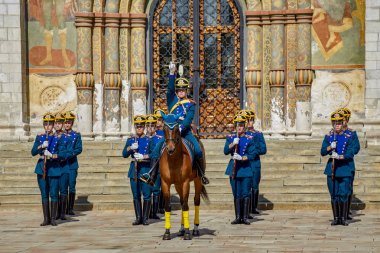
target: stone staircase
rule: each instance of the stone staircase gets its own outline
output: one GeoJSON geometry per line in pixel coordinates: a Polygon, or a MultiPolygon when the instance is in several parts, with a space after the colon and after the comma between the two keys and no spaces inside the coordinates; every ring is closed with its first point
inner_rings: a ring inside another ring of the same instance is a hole
{"type": "MultiPolygon", "coordinates": [[[[283,140],[267,139],[268,154],[262,157],[262,178],[260,188],[260,208],[265,209],[330,209],[329,196],[326,184],[326,178],[323,173],[327,158],[321,158],[319,154],[320,150],[321,140],[283,140]]],[[[127,176],[130,159],[125,159],[120,156],[125,143],[121,141],[88,141],[83,143],[84,151],[79,157],[80,166],[77,182],[77,192],[76,209],[87,210],[132,209],[132,200],[129,180],[127,176]]],[[[11,143],[2,142],[0,146],[0,210],[40,209],[40,196],[34,172],[34,168],[37,158],[31,157],[30,150],[34,142],[11,143]]],[[[355,159],[357,169],[354,192],[354,207],[359,209],[372,208],[380,209],[380,146],[366,145],[367,141],[361,141],[361,152],[355,159]]],[[[210,200],[209,204],[202,203],[202,209],[218,209],[233,208],[233,199],[228,177],[224,173],[229,157],[223,154],[224,140],[203,140],[206,150],[207,174],[211,182],[207,187],[210,200]]],[[[178,198],[172,186],[172,202],[177,203],[173,206],[178,208],[178,198]]],[[[189,199],[192,207],[193,193],[189,199]]]]}

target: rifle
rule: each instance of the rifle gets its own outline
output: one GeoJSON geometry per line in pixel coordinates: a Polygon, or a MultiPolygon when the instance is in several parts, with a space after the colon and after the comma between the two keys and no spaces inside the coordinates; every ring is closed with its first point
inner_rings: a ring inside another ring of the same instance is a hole
{"type": "MultiPolygon", "coordinates": [[[[235,158],[234,161],[232,175],[232,179],[234,179],[236,175],[236,167],[237,161],[235,158]]],[[[234,148],[234,153],[237,153],[238,148],[238,144],[236,144],[234,148]]],[[[236,136],[239,137],[237,127],[236,129],[236,136]]]]}
{"type": "MultiPolygon", "coordinates": [[[[134,175],[134,181],[137,182],[137,175],[138,175],[137,171],[138,167],[137,169],[138,164],[137,159],[134,158],[134,168],[135,166],[134,175]]],[[[137,138],[135,135],[135,142],[137,142],[137,138]]],[[[134,153],[136,153],[135,150],[134,153]]]]}
{"type": "MultiPolygon", "coordinates": [[[[46,172],[47,174],[46,168],[47,158],[44,154],[43,170],[43,180],[47,179],[46,178],[46,172]]],[[[49,137],[47,130],[46,132],[46,141],[48,141],[48,135],[49,137]]],[[[47,146],[46,148],[43,150],[47,150],[47,146]]]]}
{"type": "MultiPolygon", "coordinates": [[[[332,173],[332,180],[334,181],[335,179],[335,158],[332,158],[332,163],[331,167],[332,173]]],[[[334,130],[334,136],[333,140],[335,143],[336,139],[336,134],[335,127],[336,123],[334,123],[334,127],[333,132],[334,130]]],[[[334,151],[337,149],[335,148],[332,150],[334,151]]],[[[334,184],[334,182],[332,183],[334,184]]]]}

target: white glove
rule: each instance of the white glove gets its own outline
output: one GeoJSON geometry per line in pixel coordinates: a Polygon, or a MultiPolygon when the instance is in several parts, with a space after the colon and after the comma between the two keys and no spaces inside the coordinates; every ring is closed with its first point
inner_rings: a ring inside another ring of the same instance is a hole
{"type": "Polygon", "coordinates": [[[232,158],[232,159],[237,160],[242,160],[242,156],[236,153],[235,152],[232,158]]]}
{"type": "Polygon", "coordinates": [[[170,75],[174,75],[176,70],[176,65],[172,62],[170,62],[169,67],[169,71],[170,75]]]}
{"type": "Polygon", "coordinates": [[[135,153],[134,156],[135,159],[137,160],[141,160],[145,157],[143,155],[139,153],[135,153]]]}
{"type": "Polygon", "coordinates": [[[334,149],[336,148],[336,141],[333,141],[330,146],[333,150],[334,149]]]}
{"type": "Polygon", "coordinates": [[[47,148],[48,146],[48,141],[44,141],[42,145],[41,144],[41,148],[47,148]]]}
{"type": "Polygon", "coordinates": [[[50,152],[46,149],[44,152],[44,155],[48,157],[52,157],[52,153],[50,152]]]}
{"type": "Polygon", "coordinates": [[[182,121],[184,120],[184,117],[182,116],[181,115],[178,119],[182,121]]]}
{"type": "Polygon", "coordinates": [[[134,142],[131,146],[132,151],[133,150],[137,150],[138,148],[139,147],[137,142],[134,142]]]}
{"type": "Polygon", "coordinates": [[[339,159],[339,157],[338,153],[334,152],[332,152],[331,157],[331,158],[335,159],[339,159]]]}
{"type": "Polygon", "coordinates": [[[234,138],[233,141],[232,145],[233,144],[234,145],[238,145],[239,144],[239,140],[241,139],[237,138],[234,138]]]}
{"type": "Polygon", "coordinates": [[[183,130],[183,126],[181,125],[179,125],[179,128],[180,134],[183,130]]]}

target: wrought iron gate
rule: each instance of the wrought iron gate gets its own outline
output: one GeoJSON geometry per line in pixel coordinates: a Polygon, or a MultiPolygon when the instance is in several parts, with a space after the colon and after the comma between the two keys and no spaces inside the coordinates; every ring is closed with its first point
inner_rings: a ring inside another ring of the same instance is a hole
{"type": "Polygon", "coordinates": [[[242,77],[241,68],[242,64],[241,57],[241,21],[238,6],[234,0],[156,0],[153,5],[150,15],[151,26],[152,52],[151,58],[153,62],[151,70],[152,104],[155,108],[166,108],[166,96],[168,77],[168,65],[170,61],[178,62],[184,66],[184,77],[190,79],[193,86],[192,95],[198,106],[196,121],[201,135],[207,138],[215,138],[222,137],[227,132],[226,125],[232,122],[233,115],[241,107],[241,97],[242,77]]]}

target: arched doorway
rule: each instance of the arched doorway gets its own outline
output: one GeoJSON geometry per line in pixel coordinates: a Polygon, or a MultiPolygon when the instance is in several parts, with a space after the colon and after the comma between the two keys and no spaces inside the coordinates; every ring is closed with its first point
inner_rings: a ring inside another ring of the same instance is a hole
{"type": "Polygon", "coordinates": [[[241,9],[235,0],[155,0],[150,11],[149,23],[151,55],[150,82],[151,105],[155,108],[166,108],[166,92],[169,61],[175,61],[184,66],[184,72],[183,77],[190,79],[192,84],[192,97],[197,103],[197,114],[195,120],[201,135],[206,138],[223,137],[227,132],[226,125],[232,122],[233,116],[242,104],[242,96],[241,91],[243,86],[242,57],[243,23],[241,9]]]}

